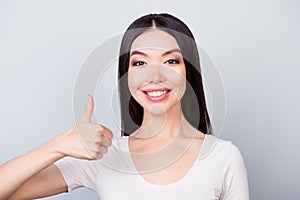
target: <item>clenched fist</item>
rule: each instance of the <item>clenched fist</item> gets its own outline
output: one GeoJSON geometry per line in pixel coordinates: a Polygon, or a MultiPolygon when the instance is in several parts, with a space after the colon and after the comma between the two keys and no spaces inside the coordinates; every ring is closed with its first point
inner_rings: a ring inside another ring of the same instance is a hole
{"type": "Polygon", "coordinates": [[[88,102],[82,115],[74,127],[68,131],[65,135],[65,140],[62,148],[62,152],[67,156],[83,159],[93,160],[102,158],[104,154],[108,152],[108,149],[112,144],[113,133],[107,128],[102,125],[96,123],[92,123],[91,119],[94,108],[94,104],[93,97],[89,95],[88,102]]]}

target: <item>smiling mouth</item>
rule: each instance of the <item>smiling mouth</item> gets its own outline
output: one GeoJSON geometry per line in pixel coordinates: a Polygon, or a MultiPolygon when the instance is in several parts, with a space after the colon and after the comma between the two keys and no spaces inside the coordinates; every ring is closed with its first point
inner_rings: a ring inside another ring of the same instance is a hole
{"type": "Polygon", "coordinates": [[[160,97],[164,95],[165,95],[171,91],[170,89],[165,89],[161,90],[163,89],[157,90],[153,89],[151,90],[143,91],[143,94],[144,92],[147,96],[152,97],[160,97]]]}
{"type": "Polygon", "coordinates": [[[151,97],[159,97],[164,95],[171,91],[172,90],[165,90],[161,91],[155,91],[151,92],[143,91],[144,93],[151,97]]]}

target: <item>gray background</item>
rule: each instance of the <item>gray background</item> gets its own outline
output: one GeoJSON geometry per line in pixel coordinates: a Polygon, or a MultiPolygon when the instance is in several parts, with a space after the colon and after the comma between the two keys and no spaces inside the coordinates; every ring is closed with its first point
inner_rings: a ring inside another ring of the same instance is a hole
{"type": "MultiPolygon", "coordinates": [[[[1,0],[0,5],[0,87],[1,94],[0,113],[0,163],[26,152],[55,136],[68,130],[74,124],[72,105],[73,86],[81,65],[90,53],[104,41],[122,32],[133,20],[142,15],[153,12],[170,12],[187,23],[193,32],[197,41],[214,61],[223,79],[226,95],[226,119],[221,138],[231,141],[238,146],[243,155],[248,172],[251,199],[258,200],[300,199],[300,156],[299,145],[300,133],[298,123],[300,116],[300,87],[298,76],[300,75],[299,46],[300,3],[296,0],[268,1],[251,0],[247,1],[191,1],[187,0],[159,1],[136,1],[128,0],[121,3],[114,1],[60,1],[56,0],[40,1],[21,1],[1,0]]],[[[116,87],[112,80],[116,80],[115,69],[111,68],[106,75],[111,84],[98,88],[96,94],[96,117],[99,122],[111,127],[117,138],[119,134],[109,111],[111,100],[102,95],[100,90],[111,91],[116,87]]],[[[79,189],[70,193],[44,199],[97,199],[97,194],[86,189],[79,189]]]]}

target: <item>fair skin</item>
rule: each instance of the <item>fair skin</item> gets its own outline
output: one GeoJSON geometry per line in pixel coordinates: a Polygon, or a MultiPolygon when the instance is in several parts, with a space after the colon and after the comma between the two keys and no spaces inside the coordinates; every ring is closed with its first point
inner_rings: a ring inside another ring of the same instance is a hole
{"type": "Polygon", "coordinates": [[[189,170],[193,164],[200,150],[205,135],[190,125],[184,117],[181,109],[180,100],[184,93],[186,85],[185,78],[186,74],[184,62],[178,45],[175,39],[167,33],[156,28],[152,28],[142,34],[134,40],[131,48],[128,75],[129,89],[136,101],[144,107],[144,115],[141,127],[129,137],[129,145],[133,160],[136,167],[145,180],[155,184],[167,184],[175,182],[182,178],[189,170]],[[158,101],[149,99],[144,91],[153,90],[157,91],[166,89],[170,89],[169,94],[165,99],[158,101]],[[169,151],[164,153],[165,148],[171,148],[172,156],[169,151]]]}
{"type": "MultiPolygon", "coordinates": [[[[144,179],[155,184],[166,184],[174,182],[182,178],[189,170],[193,164],[198,154],[205,135],[191,126],[183,116],[179,100],[183,96],[185,89],[185,68],[180,50],[176,41],[172,36],[155,28],[142,34],[133,42],[128,73],[128,83],[132,96],[144,107],[144,114],[142,126],[129,137],[129,145],[134,164],[144,179]],[[145,90],[164,88],[170,89],[168,96],[161,100],[157,97],[146,96],[145,90]],[[160,150],[170,148],[173,155],[167,154],[160,150]],[[154,153],[159,152],[159,159],[154,153]],[[150,169],[151,173],[143,173],[150,169]],[[141,153],[148,156],[140,157],[141,153]]],[[[91,118],[94,107],[94,99],[90,96],[85,110],[75,126],[68,131],[55,137],[32,151],[11,160],[0,166],[0,200],[12,199],[32,199],[67,192],[67,186],[59,170],[53,163],[62,158],[68,156],[76,158],[90,160],[101,159],[111,145],[113,134],[109,129],[101,125],[91,122],[91,118]]]]}
{"type": "Polygon", "coordinates": [[[81,117],[78,121],[75,126],[65,133],[59,135],[42,145],[32,151],[11,160],[0,166],[0,200],[7,200],[32,199],[61,193],[67,191],[67,186],[61,174],[58,169],[53,163],[62,158],[68,156],[76,158],[90,160],[101,159],[111,145],[113,135],[111,131],[105,127],[91,122],[91,118],[94,107],[94,102],[91,96],[88,99],[88,103],[81,117]]]}

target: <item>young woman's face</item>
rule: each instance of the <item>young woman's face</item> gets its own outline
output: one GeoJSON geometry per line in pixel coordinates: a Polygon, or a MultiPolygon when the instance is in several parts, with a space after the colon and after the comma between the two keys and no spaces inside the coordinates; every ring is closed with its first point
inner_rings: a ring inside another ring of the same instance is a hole
{"type": "Polygon", "coordinates": [[[144,109],[144,111],[154,114],[160,114],[166,112],[175,105],[180,105],[180,100],[184,93],[186,86],[186,71],[183,58],[179,47],[174,37],[167,33],[156,28],[151,28],[139,36],[133,41],[130,53],[129,67],[128,72],[128,84],[130,92],[134,98],[144,109]]]}

